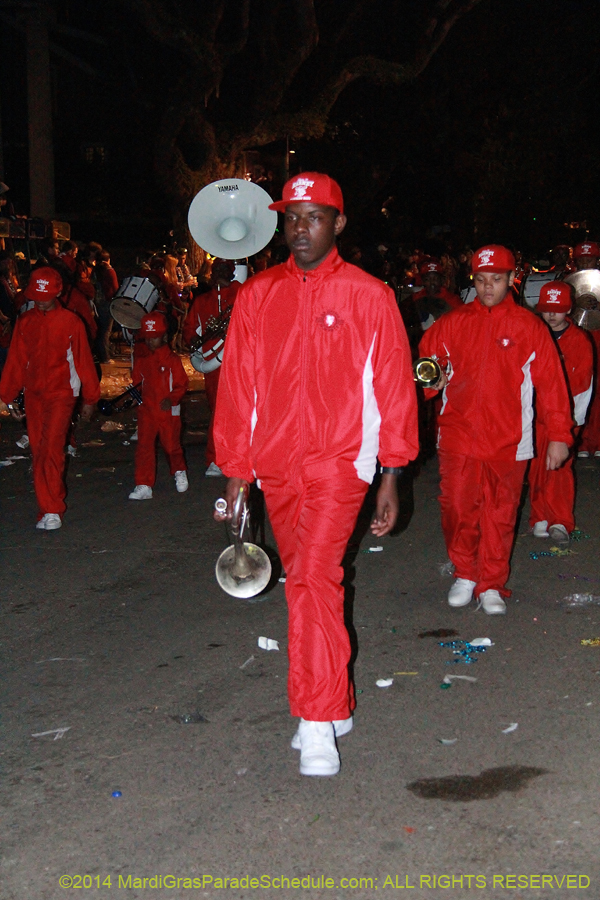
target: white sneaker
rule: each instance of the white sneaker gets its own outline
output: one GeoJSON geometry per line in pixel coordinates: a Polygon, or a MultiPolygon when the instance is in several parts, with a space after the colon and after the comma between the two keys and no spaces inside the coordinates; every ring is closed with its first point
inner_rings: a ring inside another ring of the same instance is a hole
{"type": "Polygon", "coordinates": [[[153,493],[152,488],[146,485],[137,485],[133,491],[129,495],[129,499],[136,500],[147,500],[152,499],[153,493]]]}
{"type": "Polygon", "coordinates": [[[577,455],[579,459],[580,458],[588,458],[590,457],[590,453],[587,451],[579,451],[577,455]]]}
{"type": "Polygon", "coordinates": [[[486,614],[491,615],[498,615],[506,613],[506,605],[499,592],[494,589],[490,589],[483,592],[479,597],[479,604],[486,614]]]}
{"type": "Polygon", "coordinates": [[[181,493],[188,490],[188,483],[187,472],[184,470],[179,470],[174,475],[176,490],[181,493]]]}
{"type": "Polygon", "coordinates": [[[205,477],[219,477],[223,475],[221,469],[212,461],[205,472],[205,477]]]}
{"type": "Polygon", "coordinates": [[[549,536],[548,527],[548,520],[541,520],[534,524],[532,532],[535,537],[541,538],[545,538],[549,536]]]}
{"type": "Polygon", "coordinates": [[[473,596],[473,592],[477,582],[466,579],[456,578],[448,594],[448,602],[451,607],[461,607],[469,604],[473,596]]]}
{"type": "Polygon", "coordinates": [[[549,527],[549,536],[551,540],[561,544],[565,544],[569,543],[569,535],[566,529],[566,527],[560,524],[555,524],[549,527]]]}
{"type": "Polygon", "coordinates": [[[62,528],[62,522],[59,514],[52,514],[50,513],[45,515],[46,521],[45,530],[54,530],[62,528]]]}
{"type": "MultiPolygon", "coordinates": [[[[353,727],[353,717],[351,716],[343,720],[334,720],[332,723],[334,730],[335,737],[338,738],[352,731],[353,727]]],[[[300,729],[298,728],[291,741],[291,747],[296,750],[301,750],[300,729]]]]}
{"type": "Polygon", "coordinates": [[[600,450],[598,450],[594,452],[594,457],[600,457],[600,450]]]}
{"type": "Polygon", "coordinates": [[[16,445],[22,449],[27,449],[30,444],[29,438],[27,434],[24,434],[20,439],[16,441],[16,445]]]}
{"type": "Polygon", "coordinates": [[[332,776],[338,774],[340,767],[340,759],[336,745],[333,724],[329,722],[318,722],[301,719],[299,727],[300,745],[300,774],[310,776],[332,776]]]}
{"type": "Polygon", "coordinates": [[[40,530],[55,530],[62,527],[62,523],[60,515],[47,513],[36,523],[36,528],[40,530]]]}
{"type": "Polygon", "coordinates": [[[76,457],[77,455],[77,449],[74,445],[69,444],[67,448],[67,454],[72,457],[76,457]]]}
{"type": "Polygon", "coordinates": [[[134,442],[138,440],[138,428],[136,428],[134,432],[132,434],[129,439],[132,442],[134,442]]]}

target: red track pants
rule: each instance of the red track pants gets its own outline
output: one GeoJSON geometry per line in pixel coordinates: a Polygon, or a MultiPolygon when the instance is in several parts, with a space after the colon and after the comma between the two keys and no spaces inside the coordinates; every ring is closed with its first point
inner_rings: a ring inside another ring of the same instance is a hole
{"type": "Polygon", "coordinates": [[[65,478],[65,448],[76,399],[72,396],[48,398],[26,392],[27,429],[32,453],[34,486],[39,510],[38,521],[47,513],[63,514],[66,508],[65,499],[66,493],[65,478]]]}
{"type": "Polygon", "coordinates": [[[366,483],[356,479],[332,477],[303,483],[262,483],[269,516],[286,576],[286,595],[289,613],[288,634],[288,652],[289,660],[288,691],[291,714],[312,721],[329,721],[347,718],[355,705],[353,689],[348,673],[351,650],[348,633],[344,623],[344,600],[342,560],[368,487],[366,483]]]}
{"type": "Polygon", "coordinates": [[[537,427],[536,432],[537,457],[532,459],[528,477],[530,498],[530,525],[533,527],[537,521],[547,521],[549,525],[562,524],[569,533],[575,528],[574,514],[575,486],[573,471],[573,459],[571,455],[564,465],[558,469],[550,471],[546,469],[546,458],[548,446],[548,438],[543,428],[537,427]]]}
{"type": "Polygon", "coordinates": [[[220,372],[220,367],[212,372],[204,374],[205,391],[210,411],[210,419],[208,427],[207,436],[206,455],[205,455],[207,466],[214,462],[216,465],[216,457],[213,430],[214,412],[216,404],[217,394],[220,372]]]}
{"type": "Polygon", "coordinates": [[[511,596],[505,586],[510,572],[509,565],[517,513],[527,461],[482,461],[461,455],[439,451],[441,482],[440,501],[443,531],[449,556],[455,567],[455,576],[476,582],[475,595],[490,589],[498,590],[502,596],[511,596]]]}
{"type": "Polygon", "coordinates": [[[147,485],[153,488],[156,478],[156,441],[158,437],[167,457],[172,475],[181,470],[187,470],[180,439],[181,431],[181,418],[170,413],[161,411],[157,414],[143,405],[138,410],[138,439],[135,456],[135,477],[136,485],[147,485]]]}

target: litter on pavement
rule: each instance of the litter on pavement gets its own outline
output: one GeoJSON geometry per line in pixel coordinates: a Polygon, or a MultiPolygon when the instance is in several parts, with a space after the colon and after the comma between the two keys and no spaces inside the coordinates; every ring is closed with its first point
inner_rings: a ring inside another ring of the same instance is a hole
{"type": "Polygon", "coordinates": [[[389,678],[391,679],[378,679],[376,682],[376,686],[380,687],[381,688],[386,688],[392,685],[393,683],[393,678],[389,678]]]}
{"type": "Polygon", "coordinates": [[[600,596],[589,593],[575,593],[565,597],[560,601],[562,606],[569,609],[575,609],[588,608],[595,605],[600,605],[600,596]]]}
{"type": "Polygon", "coordinates": [[[58,740],[62,738],[67,731],[70,730],[71,726],[67,726],[39,733],[32,734],[31,737],[37,738],[54,735],[54,740],[58,740]]]}
{"type": "Polygon", "coordinates": [[[262,636],[258,637],[258,644],[259,648],[269,651],[271,650],[278,651],[279,647],[278,641],[262,636]]]}
{"type": "Polygon", "coordinates": [[[502,728],[502,733],[507,734],[517,730],[519,724],[515,722],[510,724],[507,728],[503,729],[502,728]]]}

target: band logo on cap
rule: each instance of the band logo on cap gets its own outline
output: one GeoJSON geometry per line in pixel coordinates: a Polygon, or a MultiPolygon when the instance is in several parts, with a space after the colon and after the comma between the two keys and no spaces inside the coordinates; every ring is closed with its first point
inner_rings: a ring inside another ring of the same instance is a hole
{"type": "Polygon", "coordinates": [[[547,298],[546,302],[549,303],[560,304],[561,300],[562,292],[556,289],[550,289],[547,293],[547,298]]]}
{"type": "Polygon", "coordinates": [[[307,195],[307,190],[314,186],[314,180],[300,177],[292,183],[293,197],[289,200],[304,201],[312,200],[310,194],[307,195]]]}
{"type": "Polygon", "coordinates": [[[50,282],[44,279],[36,279],[35,284],[35,288],[38,293],[49,293],[49,290],[48,290],[50,282]]]}
{"type": "Polygon", "coordinates": [[[167,332],[167,321],[162,313],[154,314],[146,314],[142,317],[140,329],[142,336],[161,336],[167,332]]]}

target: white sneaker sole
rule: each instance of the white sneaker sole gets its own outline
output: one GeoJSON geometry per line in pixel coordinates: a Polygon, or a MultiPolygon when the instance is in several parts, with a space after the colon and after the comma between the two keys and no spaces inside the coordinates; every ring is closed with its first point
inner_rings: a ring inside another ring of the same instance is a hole
{"type": "MultiPolygon", "coordinates": [[[[353,729],[353,718],[352,716],[344,720],[334,720],[333,723],[334,731],[336,738],[338,738],[347,734],[353,729]]],[[[292,739],[291,744],[292,749],[299,750],[301,749],[299,730],[297,730],[292,739]]]]}
{"type": "Polygon", "coordinates": [[[312,776],[329,777],[337,775],[340,769],[340,764],[339,759],[336,761],[329,761],[323,758],[316,758],[315,760],[304,764],[300,763],[300,774],[306,776],[312,776]]]}

